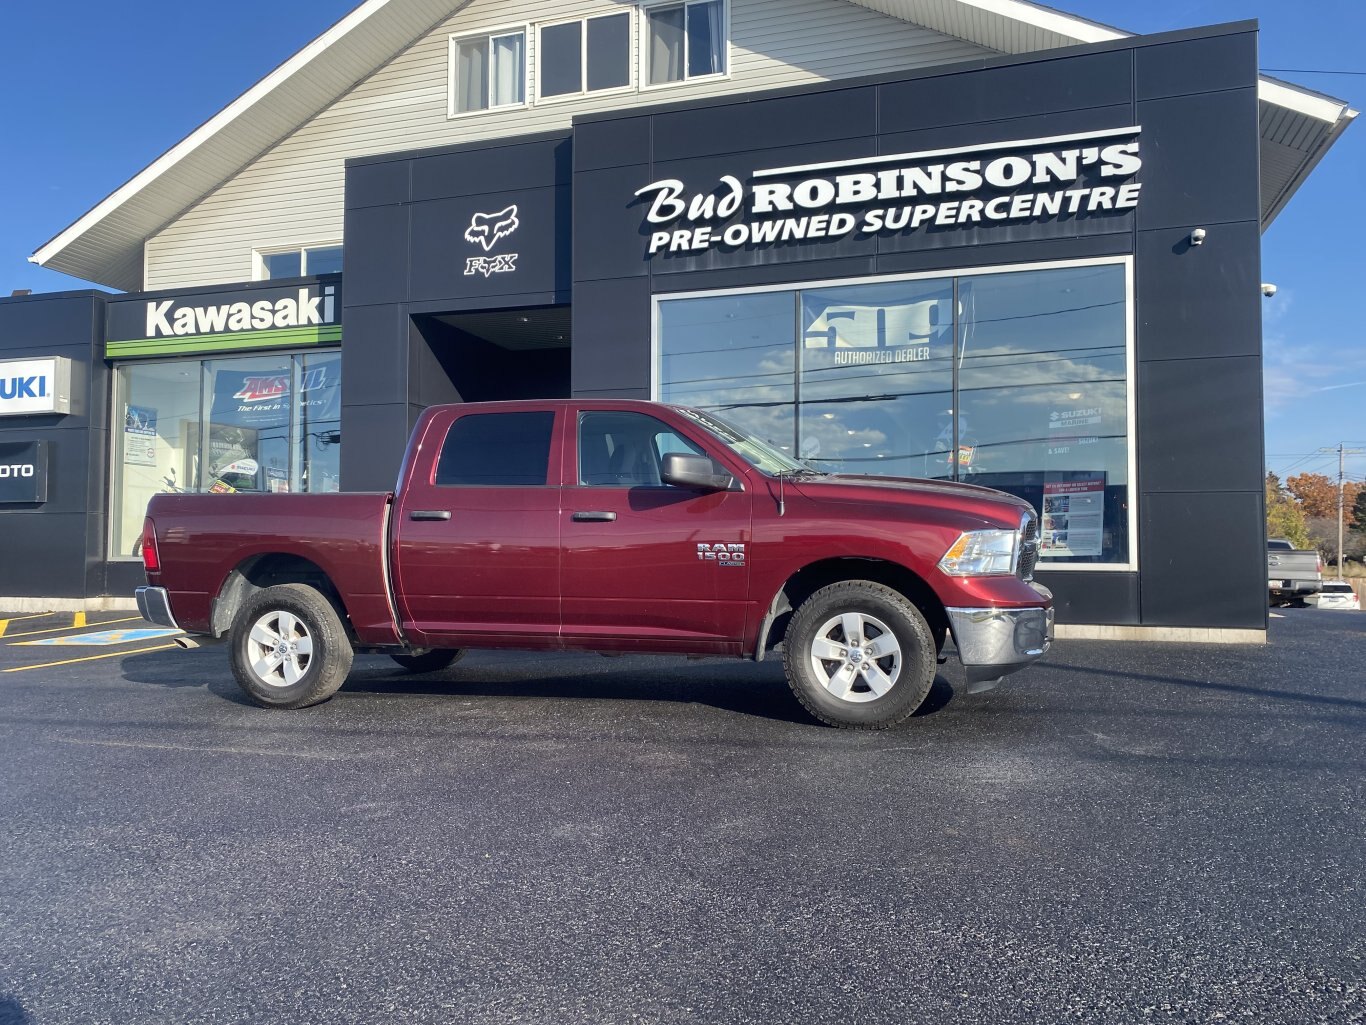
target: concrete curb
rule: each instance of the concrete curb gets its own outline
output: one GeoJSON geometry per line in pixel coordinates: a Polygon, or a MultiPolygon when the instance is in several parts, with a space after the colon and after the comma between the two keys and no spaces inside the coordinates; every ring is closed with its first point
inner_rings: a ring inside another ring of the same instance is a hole
{"type": "Polygon", "coordinates": [[[1055,627],[1055,638],[1061,640],[1088,640],[1133,641],[1220,644],[1242,644],[1263,645],[1267,643],[1266,630],[1223,628],[1197,628],[1062,624],[1055,627]]]}
{"type": "Polygon", "coordinates": [[[130,596],[106,596],[82,598],[0,597],[0,610],[11,613],[85,612],[137,611],[136,601],[130,596]]]}

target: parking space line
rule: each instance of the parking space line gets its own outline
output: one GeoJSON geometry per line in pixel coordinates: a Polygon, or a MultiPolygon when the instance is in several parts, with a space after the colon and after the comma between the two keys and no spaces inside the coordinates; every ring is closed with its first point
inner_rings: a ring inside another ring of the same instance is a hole
{"type": "Polygon", "coordinates": [[[0,638],[4,637],[10,624],[20,622],[46,618],[52,615],[52,613],[42,613],[23,616],[16,616],[0,619],[0,638]]]}
{"type": "Polygon", "coordinates": [[[169,650],[179,646],[174,644],[169,644],[76,658],[34,665],[19,666],[0,671],[4,673],[10,673],[56,667],[89,661],[120,657],[135,654],[169,650]]]}
{"type": "MultiPolygon", "coordinates": [[[[29,637],[47,634],[66,632],[77,628],[73,627],[63,627],[10,635],[8,639],[12,640],[22,637],[29,637]]],[[[92,625],[103,627],[119,623],[141,621],[142,617],[137,616],[100,622],[92,625]]],[[[86,624],[83,623],[80,628],[84,628],[86,624]]]]}

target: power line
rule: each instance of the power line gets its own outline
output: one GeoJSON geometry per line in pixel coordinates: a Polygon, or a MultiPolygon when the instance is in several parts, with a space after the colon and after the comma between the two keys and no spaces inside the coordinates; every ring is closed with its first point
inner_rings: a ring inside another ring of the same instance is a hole
{"type": "Polygon", "coordinates": [[[1272,73],[1301,74],[1341,75],[1362,76],[1366,76],[1366,71],[1346,70],[1291,69],[1263,68],[1262,71],[1272,73]]]}

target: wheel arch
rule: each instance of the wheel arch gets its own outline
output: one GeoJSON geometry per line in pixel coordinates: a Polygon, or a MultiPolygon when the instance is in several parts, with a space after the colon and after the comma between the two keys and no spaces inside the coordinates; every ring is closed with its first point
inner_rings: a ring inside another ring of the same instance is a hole
{"type": "Polygon", "coordinates": [[[810,595],[831,584],[849,580],[866,580],[893,588],[919,609],[934,636],[937,650],[941,651],[950,625],[943,604],[928,583],[911,569],[890,560],[873,557],[842,556],[820,560],[803,567],[790,576],[774,595],[759,629],[754,651],[754,660],[759,661],[784,638],[793,613],[810,595]]]}
{"type": "Polygon", "coordinates": [[[283,552],[269,552],[254,555],[239,562],[227,575],[214,600],[211,612],[211,629],[214,637],[223,637],[229,632],[239,611],[254,594],[271,586],[294,583],[307,585],[318,591],[333,605],[352,643],[355,639],[349,615],[338,589],[327,572],[315,562],[302,556],[283,552]]]}

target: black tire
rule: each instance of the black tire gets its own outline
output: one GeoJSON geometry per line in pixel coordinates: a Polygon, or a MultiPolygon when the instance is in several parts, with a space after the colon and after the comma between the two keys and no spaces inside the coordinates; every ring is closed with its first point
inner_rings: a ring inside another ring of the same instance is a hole
{"type": "Polygon", "coordinates": [[[784,667],[789,684],[801,704],[820,721],[841,728],[871,730],[888,728],[908,718],[925,700],[933,684],[937,663],[934,637],[922,613],[898,591],[878,583],[856,580],[832,584],[811,595],[795,612],[784,640],[784,667]],[[854,616],[860,644],[848,646],[843,617],[854,616]],[[816,642],[833,654],[845,651],[845,656],[824,660],[817,656],[816,642]],[[891,633],[891,641],[877,642],[882,632],[891,633]],[[878,657],[877,651],[894,651],[878,657]]]}
{"type": "Polygon", "coordinates": [[[458,662],[466,653],[464,649],[432,649],[421,653],[389,655],[391,659],[406,671],[417,674],[441,671],[458,662]]]}
{"type": "Polygon", "coordinates": [[[336,609],[318,590],[303,584],[284,584],[266,588],[252,595],[238,612],[230,636],[230,661],[236,681],[250,700],[263,707],[285,709],[303,708],[327,700],[344,683],[353,662],[353,650],[336,609]],[[294,644],[296,649],[284,654],[270,648],[272,634],[275,644],[294,644]]]}

